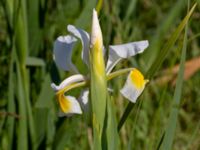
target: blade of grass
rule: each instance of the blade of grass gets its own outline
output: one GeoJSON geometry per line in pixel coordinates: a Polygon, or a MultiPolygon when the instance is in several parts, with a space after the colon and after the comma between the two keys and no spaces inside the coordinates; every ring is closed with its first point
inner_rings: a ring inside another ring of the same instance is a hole
{"type": "Polygon", "coordinates": [[[45,79],[42,84],[42,88],[38,98],[35,104],[35,107],[38,108],[50,108],[53,101],[50,100],[54,97],[54,93],[50,86],[51,84],[51,80],[49,74],[48,74],[43,78],[45,79]],[[48,94],[48,99],[47,97],[48,94]]]}
{"type": "Polygon", "coordinates": [[[17,139],[17,149],[20,150],[27,150],[28,148],[28,134],[27,115],[25,98],[23,92],[22,77],[18,61],[17,62],[17,86],[18,84],[17,91],[18,89],[17,93],[18,97],[17,95],[19,114],[20,118],[18,122],[18,126],[17,139]]]}
{"type": "MultiPolygon", "coordinates": [[[[19,98],[19,102],[20,104],[22,100],[23,101],[23,104],[21,104],[21,107],[23,107],[27,110],[24,111],[25,114],[23,114],[25,118],[26,124],[29,126],[26,126],[28,131],[26,136],[30,133],[31,148],[35,149],[35,143],[36,135],[35,130],[33,117],[32,113],[31,102],[29,98],[29,85],[28,74],[26,68],[26,59],[28,55],[29,46],[28,39],[28,29],[27,22],[28,24],[27,15],[27,5],[25,0],[22,0],[18,2],[19,4],[20,5],[16,4],[17,10],[18,8],[16,19],[15,35],[15,43],[16,49],[17,63],[18,71],[20,71],[20,73],[18,73],[18,78],[20,85],[19,91],[20,93],[20,97],[22,97],[23,100],[20,99],[22,98],[19,98]]],[[[19,145],[23,145],[23,144],[21,140],[19,145]]],[[[24,148],[26,149],[29,147],[25,146],[24,148]]],[[[28,143],[24,144],[24,145],[28,145],[28,143]]],[[[25,141],[28,142],[28,139],[25,141]]]]}
{"type": "MultiPolygon", "coordinates": [[[[173,33],[167,42],[163,47],[159,54],[156,58],[154,62],[151,66],[146,75],[146,76],[148,79],[152,79],[154,75],[159,68],[161,66],[169,51],[174,45],[178,38],[180,34],[183,30],[188,21],[192,14],[196,6],[196,4],[195,3],[189,12],[181,22],[174,32],[173,33]]],[[[118,125],[118,130],[119,132],[121,128],[126,120],[132,109],[134,105],[133,103],[129,102],[129,103],[126,108],[125,111],[122,116],[118,125]]]]}
{"type": "Polygon", "coordinates": [[[34,113],[35,129],[37,133],[36,142],[36,147],[35,147],[37,150],[39,146],[44,139],[46,134],[46,125],[48,124],[47,120],[48,114],[48,109],[42,108],[39,108],[35,109],[34,113]]]}
{"type": "Polygon", "coordinates": [[[188,26],[186,25],[184,38],[182,52],[181,56],[180,65],[178,76],[176,84],[176,86],[173,99],[173,104],[168,123],[165,133],[164,139],[160,149],[163,150],[168,150],[172,148],[173,140],[175,135],[175,131],[178,117],[179,108],[181,97],[183,83],[184,71],[184,65],[186,57],[187,41],[188,26]]]}
{"type": "Polygon", "coordinates": [[[45,64],[44,60],[36,57],[27,57],[26,61],[26,65],[29,66],[37,66],[44,67],[45,65],[45,64]]]}
{"type": "MultiPolygon", "coordinates": [[[[7,107],[8,112],[14,113],[16,112],[15,108],[14,93],[14,79],[13,81],[14,74],[13,70],[14,60],[14,53],[12,49],[12,51],[10,64],[9,75],[9,85],[8,89],[9,87],[8,98],[8,109],[7,107]]],[[[6,124],[8,135],[8,139],[9,143],[8,145],[8,149],[13,149],[13,146],[12,142],[13,144],[14,128],[15,121],[14,117],[8,117],[6,124]]]]}
{"type": "Polygon", "coordinates": [[[115,107],[113,101],[109,96],[108,94],[107,98],[108,96],[107,103],[107,124],[106,129],[107,137],[106,135],[107,141],[107,149],[110,150],[115,150],[119,149],[119,136],[117,130],[117,122],[115,113],[115,109],[114,109],[115,107]]]}
{"type": "Polygon", "coordinates": [[[103,0],[98,0],[98,2],[96,6],[96,9],[99,14],[101,9],[102,8],[103,2],[103,0]]]}
{"type": "Polygon", "coordinates": [[[126,149],[131,150],[132,148],[133,143],[134,145],[134,139],[133,141],[136,126],[137,121],[139,117],[139,115],[140,109],[142,105],[142,101],[141,100],[138,106],[135,118],[132,126],[131,132],[130,136],[131,135],[129,140],[128,143],[128,148],[126,149]]]}
{"type": "Polygon", "coordinates": [[[15,42],[17,58],[20,63],[20,66],[25,65],[28,49],[28,34],[27,29],[26,10],[26,3],[24,0],[19,2],[19,7],[16,3],[17,6],[14,7],[18,7],[15,9],[18,9],[16,20],[16,25],[14,31],[15,29],[15,42]]]}
{"type": "Polygon", "coordinates": [[[95,8],[96,2],[97,1],[89,0],[88,0],[87,4],[83,9],[79,17],[75,22],[75,26],[76,25],[84,29],[85,29],[90,25],[88,24],[92,21],[88,21],[91,20],[91,13],[93,8],[95,8]]]}
{"type": "Polygon", "coordinates": [[[189,147],[191,149],[193,145],[191,144],[196,140],[194,139],[198,139],[198,132],[200,129],[200,121],[199,121],[196,126],[196,128],[195,128],[189,141],[188,142],[188,143],[185,149],[188,150],[189,150],[189,147]]]}
{"type": "Polygon", "coordinates": [[[39,0],[33,0],[35,1],[29,0],[27,0],[28,8],[30,8],[26,11],[28,11],[28,27],[29,31],[28,29],[29,37],[29,54],[32,56],[37,56],[39,52],[41,43],[42,41],[42,34],[41,34],[39,18],[40,17],[45,14],[40,14],[41,9],[40,11],[39,6],[40,6],[39,4],[39,0]]]}
{"type": "Polygon", "coordinates": [[[126,12],[125,17],[123,22],[126,23],[128,22],[128,20],[132,14],[135,10],[137,2],[137,0],[133,0],[131,1],[130,2],[128,8],[126,12]]]}

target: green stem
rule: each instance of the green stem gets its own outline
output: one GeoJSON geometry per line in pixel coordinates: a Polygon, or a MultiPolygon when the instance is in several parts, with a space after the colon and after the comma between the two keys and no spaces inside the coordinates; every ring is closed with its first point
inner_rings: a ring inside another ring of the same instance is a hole
{"type": "Polygon", "coordinates": [[[123,112],[123,116],[122,116],[118,125],[118,133],[126,120],[132,109],[134,105],[134,103],[129,102],[126,108],[124,114],[123,112]]]}
{"type": "Polygon", "coordinates": [[[107,80],[110,80],[121,75],[126,73],[129,72],[135,68],[125,68],[127,69],[122,69],[115,72],[111,73],[107,75],[107,80]]]}

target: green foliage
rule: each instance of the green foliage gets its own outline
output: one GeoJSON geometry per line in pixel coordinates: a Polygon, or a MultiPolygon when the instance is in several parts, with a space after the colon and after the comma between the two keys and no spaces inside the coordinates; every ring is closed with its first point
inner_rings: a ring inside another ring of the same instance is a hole
{"type": "MultiPolygon", "coordinates": [[[[117,0],[113,1],[73,0],[52,1],[42,0],[0,0],[0,7],[0,90],[0,149],[24,149],[56,149],[60,150],[65,149],[90,149],[92,144],[90,129],[87,125],[84,115],[67,118],[57,118],[58,108],[54,93],[50,86],[51,82],[57,83],[69,75],[59,71],[53,61],[52,53],[53,43],[56,37],[61,34],[66,35],[66,24],[74,24],[79,27],[89,31],[91,24],[91,18],[92,10],[96,5],[100,13],[99,17],[103,35],[105,47],[108,48],[108,44],[117,44],[146,39],[150,41],[149,47],[145,53],[130,59],[115,68],[124,68],[125,74],[127,66],[135,67],[145,71],[152,80],[138,102],[133,107],[133,104],[128,104],[129,117],[122,121],[118,128],[122,130],[117,134],[117,123],[125,110],[128,102],[123,99],[118,92],[124,82],[124,77],[109,82],[114,88],[109,97],[107,103],[107,125],[106,130],[108,130],[106,137],[109,149],[134,149],[141,150],[146,149],[153,150],[157,148],[160,143],[162,149],[184,150],[191,149],[195,150],[200,149],[199,131],[200,129],[199,117],[200,109],[200,101],[199,86],[200,84],[199,71],[182,85],[183,82],[184,62],[200,55],[199,24],[199,1],[192,1],[192,4],[198,2],[193,17],[190,13],[180,28],[176,30],[178,25],[184,17],[187,11],[187,0],[180,0],[176,2],[172,0],[165,1],[127,0],[123,1],[117,0]],[[177,83],[174,92],[174,87],[169,83],[158,84],[157,79],[163,76],[162,70],[167,68],[172,69],[181,59],[181,63],[177,83]],[[180,34],[189,18],[191,22],[186,31],[189,41],[185,40],[186,35],[180,34]],[[179,44],[182,48],[182,55],[181,53],[179,44]],[[122,128],[122,126],[125,120],[127,121],[122,128]],[[186,48],[188,49],[187,54],[185,54],[186,48]]],[[[82,72],[87,72],[80,59],[81,53],[81,46],[77,45],[73,54],[73,61],[82,72]]],[[[120,72],[116,72],[109,76],[111,78],[120,72]]],[[[72,92],[77,97],[77,90],[72,92]]]]}

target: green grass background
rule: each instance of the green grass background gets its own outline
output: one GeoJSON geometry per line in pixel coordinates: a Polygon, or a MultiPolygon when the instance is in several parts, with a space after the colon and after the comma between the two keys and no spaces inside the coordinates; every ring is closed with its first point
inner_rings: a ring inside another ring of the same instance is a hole
{"type": "MultiPolygon", "coordinates": [[[[70,74],[58,69],[53,62],[52,55],[53,43],[57,36],[68,34],[66,28],[68,24],[73,24],[80,28],[90,32],[92,9],[97,6],[97,1],[92,0],[0,0],[0,100],[0,150],[15,149],[24,150],[29,149],[86,150],[91,148],[85,116],[76,115],[69,118],[57,118],[58,107],[54,93],[50,86],[51,82],[59,83],[70,74]]],[[[173,108],[178,108],[178,115],[177,122],[173,144],[171,149],[176,150],[200,150],[200,72],[198,71],[189,79],[185,81],[181,87],[175,86],[182,90],[180,106],[174,106],[173,102],[175,89],[169,82],[162,84],[155,82],[158,78],[163,76],[162,70],[172,68],[182,60],[184,56],[181,57],[182,49],[182,43],[186,44],[183,49],[187,47],[186,57],[186,61],[193,58],[200,56],[200,39],[198,36],[200,32],[200,0],[190,2],[191,6],[197,1],[197,6],[190,20],[187,31],[188,39],[193,39],[190,41],[185,41],[184,31],[179,37],[177,42],[169,52],[161,67],[156,73],[140,98],[140,102],[138,101],[134,106],[132,111],[120,132],[120,142],[119,149],[138,150],[156,150],[169,123],[170,113],[173,108]]],[[[145,74],[152,64],[156,62],[156,58],[160,51],[173,33],[181,21],[187,13],[187,0],[162,0],[104,0],[101,6],[99,17],[104,40],[104,44],[106,48],[110,45],[142,40],[146,39],[149,40],[149,46],[144,53],[124,61],[115,67],[115,69],[131,67],[137,67],[145,74]]],[[[113,88],[112,98],[115,103],[115,108],[118,122],[129,102],[120,95],[119,90],[125,82],[126,76],[122,76],[113,80],[109,83],[113,88]]],[[[73,61],[77,66],[81,73],[87,74],[88,71],[86,66],[81,60],[81,43],[79,42],[73,53],[73,61]]],[[[80,88],[69,92],[78,98],[80,88]]]]}

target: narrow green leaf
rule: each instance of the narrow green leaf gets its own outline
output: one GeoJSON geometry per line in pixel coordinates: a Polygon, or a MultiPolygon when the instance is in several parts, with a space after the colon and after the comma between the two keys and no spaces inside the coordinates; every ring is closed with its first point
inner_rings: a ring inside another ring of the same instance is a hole
{"type": "Polygon", "coordinates": [[[36,108],[34,111],[34,118],[35,126],[35,130],[37,134],[35,145],[35,148],[38,149],[38,147],[44,139],[46,134],[46,125],[48,124],[47,120],[48,116],[48,109],[42,108],[36,108]]]}
{"type": "MultiPolygon", "coordinates": [[[[9,85],[8,89],[9,87],[8,98],[8,106],[7,111],[11,113],[16,113],[15,107],[14,94],[14,74],[13,70],[14,60],[14,52],[12,51],[11,59],[10,63],[9,76],[9,85]]],[[[12,146],[13,141],[14,131],[15,118],[13,117],[8,117],[7,122],[6,120],[6,125],[8,134],[8,138],[9,142],[8,149],[12,149],[13,147],[12,148],[13,144],[12,146]]]]}
{"type": "MultiPolygon", "coordinates": [[[[32,56],[37,56],[39,52],[41,43],[42,41],[42,33],[40,27],[40,17],[43,16],[44,16],[44,14],[40,14],[40,12],[43,13],[45,13],[40,10],[39,4],[40,0],[36,0],[32,1],[33,0],[27,0],[28,7],[29,9],[27,10],[28,20],[28,29],[29,37],[29,54],[32,56]]],[[[42,23],[45,20],[41,20],[42,23]]]]}
{"type": "Polygon", "coordinates": [[[108,96],[107,103],[107,125],[106,129],[107,137],[107,146],[108,150],[115,150],[119,149],[119,137],[117,129],[117,123],[115,109],[114,111],[115,106],[113,102],[109,96],[108,94],[107,98],[108,96]]]}
{"type": "Polygon", "coordinates": [[[17,94],[18,94],[17,96],[17,100],[19,108],[18,107],[20,119],[19,118],[18,123],[17,140],[17,149],[20,150],[27,150],[28,148],[28,132],[27,117],[26,104],[25,97],[23,93],[24,89],[23,91],[22,78],[22,77],[20,69],[18,62],[16,63],[18,64],[17,71],[17,86],[18,84],[17,91],[18,89],[17,94]]]}
{"type": "Polygon", "coordinates": [[[188,150],[188,149],[193,147],[193,141],[194,143],[195,139],[198,139],[198,135],[199,137],[198,132],[200,129],[200,121],[199,121],[196,126],[192,134],[192,136],[191,136],[189,141],[188,142],[187,147],[186,145],[186,150],[188,150]]]}
{"type": "Polygon", "coordinates": [[[127,24],[128,20],[134,11],[136,7],[136,5],[138,0],[133,0],[131,1],[130,2],[128,6],[128,8],[126,12],[125,17],[123,22],[125,23],[126,22],[127,24]]]}
{"type": "Polygon", "coordinates": [[[26,13],[27,15],[26,8],[26,2],[25,0],[21,0],[19,4],[19,9],[17,4],[15,7],[19,10],[18,11],[16,23],[15,30],[15,44],[16,48],[17,58],[20,63],[20,65],[25,65],[26,61],[27,54],[28,52],[28,33],[27,24],[27,20],[26,13]]]}
{"type": "Polygon", "coordinates": [[[82,28],[88,28],[90,24],[91,16],[92,9],[95,8],[96,2],[97,1],[92,0],[88,0],[87,3],[80,14],[79,18],[76,20],[75,25],[77,25],[81,27],[82,28]]]}
{"type": "Polygon", "coordinates": [[[103,0],[98,0],[98,2],[96,8],[97,12],[99,13],[101,9],[103,4],[103,0]]]}
{"type": "Polygon", "coordinates": [[[26,61],[26,65],[29,66],[38,66],[42,67],[46,65],[45,64],[44,60],[41,59],[36,57],[27,57],[26,61]]]}
{"type": "Polygon", "coordinates": [[[54,97],[54,93],[50,86],[51,84],[51,80],[49,74],[48,74],[43,78],[45,79],[42,84],[42,88],[37,101],[35,105],[36,108],[50,108],[50,106],[52,103],[53,102],[52,99],[54,97]]]}
{"type": "Polygon", "coordinates": [[[68,129],[69,129],[69,121],[70,120],[66,119],[65,120],[62,124],[58,129],[55,136],[56,136],[56,137],[53,144],[53,149],[57,150],[64,149],[65,147],[68,143],[69,138],[72,137],[73,132],[70,131],[70,133],[68,129]]]}
{"type": "Polygon", "coordinates": [[[22,81],[23,94],[25,99],[25,105],[27,113],[28,120],[27,124],[28,122],[28,130],[30,134],[30,138],[33,150],[34,148],[35,150],[35,144],[36,136],[34,123],[32,111],[30,97],[29,91],[30,87],[29,86],[29,82],[28,78],[29,76],[28,71],[25,66],[25,64],[22,66],[20,66],[21,75],[22,81]]]}
{"type": "Polygon", "coordinates": [[[90,91],[91,95],[92,111],[92,117],[94,136],[94,145],[95,149],[100,150],[102,145],[101,141],[104,124],[106,109],[106,83],[106,79],[100,79],[94,76],[94,74],[91,74],[92,78],[91,79],[91,87],[90,91]]]}
{"type": "Polygon", "coordinates": [[[178,108],[180,104],[182,90],[183,82],[184,71],[184,67],[186,56],[187,43],[187,39],[188,27],[186,26],[184,38],[182,52],[181,56],[179,72],[178,71],[178,76],[175,89],[173,100],[173,104],[172,109],[170,113],[169,121],[167,126],[165,134],[162,145],[161,146],[161,150],[168,150],[172,149],[173,140],[174,138],[175,132],[178,116],[179,108],[178,108]]]}
{"type": "MultiPolygon", "coordinates": [[[[56,129],[55,122],[55,117],[57,120],[57,115],[54,114],[57,114],[53,111],[51,110],[53,109],[49,109],[47,118],[46,131],[46,148],[53,149],[52,146],[53,148],[52,144],[53,146],[53,141],[57,140],[56,139],[55,136],[56,129]]],[[[59,136],[58,139],[59,141],[59,136]]]]}

